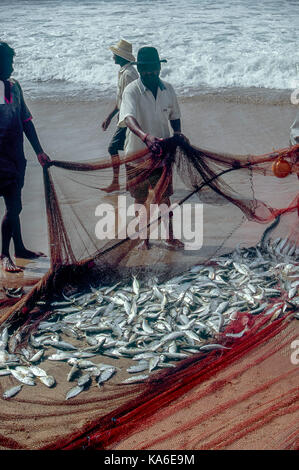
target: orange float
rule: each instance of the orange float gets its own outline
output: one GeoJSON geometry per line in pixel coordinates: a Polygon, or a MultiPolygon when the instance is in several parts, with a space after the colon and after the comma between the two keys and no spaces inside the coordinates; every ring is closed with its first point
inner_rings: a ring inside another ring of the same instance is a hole
{"type": "Polygon", "coordinates": [[[291,173],[292,169],[291,170],[291,165],[281,156],[274,162],[272,166],[272,170],[275,176],[279,178],[283,178],[287,176],[291,173]]]}

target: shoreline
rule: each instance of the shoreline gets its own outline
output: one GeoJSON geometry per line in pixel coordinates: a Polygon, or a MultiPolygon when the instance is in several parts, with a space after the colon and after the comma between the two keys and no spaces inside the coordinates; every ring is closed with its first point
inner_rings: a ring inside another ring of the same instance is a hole
{"type": "MultiPolygon", "coordinates": [[[[234,102],[260,104],[291,104],[290,98],[294,89],[286,89],[268,88],[256,86],[245,87],[233,86],[225,86],[216,88],[204,85],[182,89],[178,88],[174,82],[171,82],[179,99],[183,102],[191,100],[200,101],[212,100],[234,102]]],[[[20,79],[25,98],[29,101],[39,103],[47,102],[56,104],[61,103],[68,104],[81,102],[82,103],[91,103],[106,104],[114,101],[115,96],[115,92],[99,93],[97,88],[88,90],[83,93],[78,89],[72,92],[66,89],[58,92],[53,87],[52,93],[49,91],[42,92],[42,88],[34,95],[30,92],[26,92],[27,89],[32,89],[32,84],[29,85],[20,79]]],[[[168,82],[168,80],[161,77],[162,80],[168,82]]],[[[43,85],[37,84],[37,89],[43,85]]],[[[53,85],[48,85],[50,90],[53,85]]]]}

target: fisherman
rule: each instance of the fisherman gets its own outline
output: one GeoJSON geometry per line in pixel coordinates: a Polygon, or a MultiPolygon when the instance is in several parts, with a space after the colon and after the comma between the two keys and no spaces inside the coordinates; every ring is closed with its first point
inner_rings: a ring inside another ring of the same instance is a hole
{"type": "MultiPolygon", "coordinates": [[[[157,48],[147,46],[139,49],[136,63],[140,78],[127,86],[124,92],[119,117],[119,127],[128,127],[125,143],[125,155],[133,154],[147,147],[151,149],[159,147],[160,140],[170,137],[169,121],[174,134],[181,134],[180,110],[176,96],[172,86],[159,78],[161,70],[161,62],[168,62],[164,59],[160,60],[157,48]]],[[[152,172],[147,181],[143,181],[135,187],[130,187],[130,194],[135,200],[135,204],[144,204],[150,191],[158,182],[162,174],[161,166],[152,172]]],[[[168,239],[160,243],[168,248],[181,249],[185,247],[182,242],[173,238],[172,222],[170,218],[168,239]]],[[[171,182],[163,195],[161,203],[170,206],[170,197],[173,191],[171,182]]],[[[130,179],[130,173],[136,175],[136,169],[134,163],[127,164],[127,178],[130,179]]],[[[147,238],[138,246],[142,249],[149,249],[149,242],[147,238]]]]}
{"type": "Polygon", "coordinates": [[[44,255],[38,252],[34,252],[25,248],[22,238],[19,215],[22,209],[21,193],[24,182],[26,163],[23,147],[23,134],[24,132],[33,148],[42,167],[51,160],[44,152],[40,143],[32,120],[32,116],[24,100],[20,84],[14,79],[10,78],[13,71],[13,63],[15,52],[7,43],[0,41],[0,48],[0,195],[5,199],[6,213],[2,221],[2,241],[1,262],[3,270],[9,272],[18,272],[23,270],[12,261],[9,251],[11,239],[13,239],[16,257],[28,259],[33,259],[44,255]]]}
{"type": "MultiPolygon", "coordinates": [[[[135,62],[135,58],[132,52],[132,44],[122,39],[115,45],[110,47],[110,49],[113,53],[113,57],[115,64],[119,65],[120,69],[118,73],[118,83],[116,101],[114,109],[109,114],[102,124],[102,129],[106,132],[113,118],[119,111],[124,90],[127,85],[138,78],[138,74],[131,62],[135,62]]],[[[104,191],[108,192],[119,190],[119,158],[118,151],[123,150],[126,134],[126,128],[117,126],[116,130],[109,145],[108,150],[112,160],[113,170],[113,179],[111,184],[106,188],[100,188],[104,191]]]]}

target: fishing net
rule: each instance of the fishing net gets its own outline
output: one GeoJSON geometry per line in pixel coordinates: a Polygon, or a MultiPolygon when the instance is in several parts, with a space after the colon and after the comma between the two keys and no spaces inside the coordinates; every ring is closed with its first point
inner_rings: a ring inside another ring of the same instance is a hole
{"type": "MultiPolygon", "coordinates": [[[[204,357],[197,355],[190,360],[182,362],[174,371],[160,373],[142,386],[135,387],[135,392],[140,391],[134,399],[129,399],[128,403],[90,423],[78,432],[59,440],[44,448],[69,450],[80,449],[134,449],[135,440],[138,433],[138,449],[198,449],[205,450],[229,448],[230,445],[275,419],[278,415],[298,415],[298,390],[296,376],[296,368],[287,364],[284,374],[270,368],[274,361],[279,359],[279,355],[296,337],[293,328],[289,328],[285,317],[267,325],[265,319],[255,320],[253,329],[243,338],[236,340],[226,338],[225,345],[235,346],[230,351],[224,352],[213,351],[204,357]],[[231,384],[241,379],[249,370],[254,371],[255,367],[264,375],[258,384],[254,373],[246,381],[246,385],[236,387],[232,394],[231,384]],[[255,411],[252,415],[245,411],[243,416],[225,416],[232,409],[239,414],[242,401],[246,407],[256,407],[255,411]],[[274,394],[268,402],[259,396],[268,389],[274,394]],[[208,424],[215,416],[219,416],[219,423],[208,424]],[[283,381],[287,389],[286,394],[281,391],[283,381]],[[181,420],[188,409],[185,425],[181,420]],[[220,391],[225,390],[226,394],[221,398],[220,391]],[[215,393],[219,402],[215,404],[215,393]]],[[[293,431],[292,438],[288,437],[287,444],[298,448],[298,441],[294,437],[299,435],[293,431]]],[[[134,392],[132,388],[127,393],[134,392]]]]}
{"type": "Polygon", "coordinates": [[[47,295],[62,289],[67,283],[87,285],[94,281],[101,283],[131,278],[132,274],[142,278],[155,277],[162,281],[194,264],[206,262],[214,256],[230,252],[237,245],[249,246],[257,243],[265,229],[264,224],[268,224],[282,213],[285,219],[272,234],[279,236],[282,231],[296,241],[298,199],[296,174],[284,179],[273,178],[272,163],[282,156],[294,163],[298,157],[298,145],[262,156],[221,154],[193,147],[177,135],[163,141],[160,157],[146,150],[120,160],[120,191],[107,195],[102,189],[109,185],[111,178],[111,159],[80,163],[53,161],[44,171],[45,196],[47,211],[51,266],[51,270],[29,294],[16,307],[1,318],[1,323],[28,311],[35,303],[42,293],[47,295]],[[144,215],[144,210],[134,206],[134,192],[158,169],[161,176],[155,180],[156,185],[148,191],[136,191],[147,209],[151,205],[162,210],[144,215]],[[180,252],[164,249],[159,246],[159,238],[167,238],[167,225],[173,218],[174,236],[185,242],[185,250],[180,252]],[[151,250],[144,252],[136,248],[147,233],[152,243],[151,250]],[[164,193],[168,191],[172,179],[171,210],[165,210],[164,193]],[[97,233],[96,226],[102,219],[101,225],[97,233]]]}
{"type": "MultiPolygon", "coordinates": [[[[14,350],[23,347],[42,322],[51,319],[53,301],[103,286],[131,283],[134,275],[143,285],[152,286],[173,279],[196,265],[215,266],[233,251],[253,258],[266,251],[270,257],[292,259],[293,267],[297,265],[298,252],[299,210],[298,179],[294,173],[285,178],[274,178],[272,165],[281,158],[293,165],[299,157],[299,145],[258,156],[224,154],[194,147],[180,135],[162,141],[160,154],[146,150],[120,159],[120,190],[109,194],[103,190],[112,180],[112,165],[110,159],[84,162],[53,161],[44,170],[44,179],[50,249],[51,269],[28,294],[2,316],[0,322],[15,332],[14,350]],[[176,250],[162,243],[168,239],[171,225],[175,237],[185,244],[185,250],[176,250]],[[150,250],[141,250],[139,244],[149,236],[150,250]],[[140,206],[133,204],[137,196],[140,206]],[[258,251],[249,251],[258,245],[258,251]],[[170,196],[171,206],[167,204],[170,196]]],[[[237,312],[230,323],[215,336],[224,349],[199,352],[182,361],[173,369],[158,372],[151,378],[137,385],[115,386],[109,395],[104,397],[105,407],[97,406],[97,418],[65,439],[59,438],[49,448],[106,448],[128,436],[146,419],[152,414],[210,378],[282,331],[288,318],[292,317],[297,307],[287,295],[283,279],[277,292],[253,315],[243,311],[237,312]]],[[[238,428],[240,434],[261,425],[262,415],[238,428]]],[[[294,389],[284,408],[272,408],[274,415],[293,407],[296,398],[294,389]]],[[[282,277],[299,277],[296,269],[285,268],[282,277]]],[[[218,440],[207,441],[206,448],[220,445],[221,435],[218,440]]],[[[230,442],[226,435],[223,441],[230,442]]]]}

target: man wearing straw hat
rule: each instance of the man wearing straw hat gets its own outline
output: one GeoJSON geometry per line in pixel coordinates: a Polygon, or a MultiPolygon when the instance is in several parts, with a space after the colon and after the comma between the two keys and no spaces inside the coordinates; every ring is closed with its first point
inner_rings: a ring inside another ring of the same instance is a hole
{"type": "MultiPolygon", "coordinates": [[[[135,153],[147,147],[152,151],[159,149],[160,140],[170,137],[169,122],[174,133],[181,134],[180,110],[173,87],[159,78],[161,67],[161,62],[168,62],[160,59],[156,48],[146,46],[139,49],[136,63],[140,78],[127,86],[123,94],[122,102],[119,115],[119,126],[128,128],[124,149],[126,155],[135,153]]],[[[135,187],[130,187],[130,192],[136,204],[144,204],[147,199],[148,193],[158,182],[162,174],[161,166],[152,172],[147,181],[143,181],[135,187]]],[[[183,242],[173,238],[172,222],[170,218],[168,239],[162,242],[167,248],[178,249],[184,248],[183,242]]],[[[170,197],[173,192],[171,182],[163,195],[161,203],[170,206],[170,197]]],[[[134,174],[134,162],[127,166],[127,178],[130,179],[130,175],[134,174]]],[[[149,249],[149,242],[146,238],[139,248],[149,249]]]]}
{"type": "MultiPolygon", "coordinates": [[[[138,73],[131,63],[135,61],[135,57],[132,53],[132,44],[122,39],[117,44],[110,47],[110,49],[113,53],[113,57],[115,64],[119,65],[120,69],[118,73],[118,83],[116,101],[115,107],[109,114],[102,124],[102,128],[105,132],[109,126],[112,119],[119,111],[121,103],[123,92],[126,86],[133,81],[138,78],[138,73]]],[[[113,168],[113,182],[106,188],[102,188],[103,191],[110,192],[115,191],[119,189],[119,158],[118,154],[119,150],[123,150],[126,134],[126,127],[117,127],[108,148],[109,154],[111,155],[113,168]]]]}

